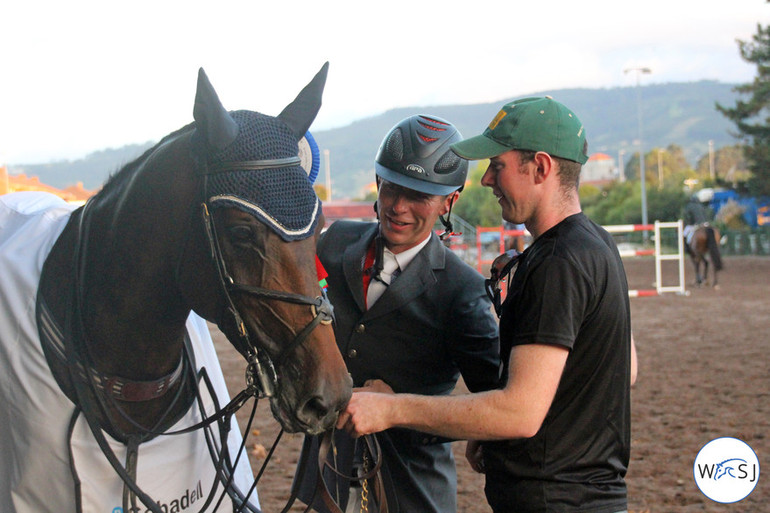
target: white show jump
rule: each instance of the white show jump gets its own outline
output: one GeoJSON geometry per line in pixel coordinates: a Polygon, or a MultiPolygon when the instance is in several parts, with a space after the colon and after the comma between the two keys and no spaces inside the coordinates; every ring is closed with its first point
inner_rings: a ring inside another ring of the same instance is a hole
{"type": "MultiPolygon", "coordinates": [[[[672,292],[683,295],[687,294],[685,288],[683,226],[682,220],[672,222],[663,222],[657,221],[653,224],[632,224],[603,226],[610,234],[626,233],[642,231],[654,231],[654,249],[645,249],[637,250],[631,249],[619,251],[621,257],[626,258],[638,256],[655,256],[655,289],[639,289],[629,290],[629,297],[650,297],[672,292]],[[678,283],[670,285],[662,285],[662,261],[678,261],[678,283]],[[676,229],[677,250],[672,253],[663,253],[663,248],[661,242],[661,230],[669,230],[676,229]]],[[[477,227],[476,233],[477,259],[477,270],[485,275],[492,260],[483,260],[482,253],[481,233],[488,232],[495,232],[500,234],[500,254],[504,252],[504,238],[511,236],[526,236],[530,233],[525,230],[505,230],[503,226],[493,228],[477,227]]]]}

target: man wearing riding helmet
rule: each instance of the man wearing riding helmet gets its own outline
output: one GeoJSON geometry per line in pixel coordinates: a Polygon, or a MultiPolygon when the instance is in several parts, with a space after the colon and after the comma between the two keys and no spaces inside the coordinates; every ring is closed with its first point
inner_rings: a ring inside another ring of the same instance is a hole
{"type": "Polygon", "coordinates": [[[701,202],[697,194],[692,194],[688,202],[682,212],[682,218],[684,223],[683,236],[685,240],[685,247],[688,252],[692,251],[689,246],[692,239],[692,234],[699,225],[707,223],[709,219],[709,216],[706,209],[701,202]]]}
{"type": "Polygon", "coordinates": [[[467,451],[472,468],[485,473],[485,494],[494,513],[524,512],[529,513],[618,513],[627,511],[626,473],[630,456],[630,388],[633,378],[633,345],[628,287],[622,260],[611,235],[583,214],[578,193],[580,170],[588,159],[585,127],[573,111],[548,96],[506,102],[481,135],[453,144],[452,149],[468,160],[490,159],[481,181],[497,198],[504,220],[525,225],[533,241],[518,258],[500,312],[500,341],[504,364],[504,384],[498,391],[437,397],[412,394],[385,394],[356,390],[336,425],[357,437],[399,426],[457,438],[483,440],[481,451],[467,451]]]}
{"type": "MultiPolygon", "coordinates": [[[[500,365],[496,322],[491,312],[482,276],[445,247],[432,229],[440,218],[447,232],[451,232],[450,211],[465,181],[469,164],[450,150],[450,145],[463,139],[454,125],[437,117],[416,115],[402,120],[385,136],[375,160],[378,191],[376,223],[337,221],[321,237],[317,252],[328,274],[328,294],[335,310],[335,336],[357,388],[379,379],[397,391],[441,396],[452,392],[461,374],[469,390],[480,391],[497,387],[500,365]]],[[[376,435],[382,450],[383,472],[389,511],[456,512],[456,472],[450,441],[411,430],[391,429],[376,435]]],[[[362,456],[362,445],[339,431],[335,440],[338,470],[347,476],[370,464],[362,456]]],[[[342,490],[341,496],[333,498],[343,507],[359,503],[362,488],[327,471],[325,477],[328,490],[342,490]]],[[[309,463],[307,472],[296,481],[308,490],[313,490],[317,467],[309,463]]],[[[318,440],[308,439],[304,450],[318,451],[309,447],[318,440]]],[[[326,511],[322,502],[316,497],[315,508],[326,511]]],[[[373,511],[371,493],[368,510],[373,511]]],[[[299,497],[311,501],[308,493],[299,497]]]]}

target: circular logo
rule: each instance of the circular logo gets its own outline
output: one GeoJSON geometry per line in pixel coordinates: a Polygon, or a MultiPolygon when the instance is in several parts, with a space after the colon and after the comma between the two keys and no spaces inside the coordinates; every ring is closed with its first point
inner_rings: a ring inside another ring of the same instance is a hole
{"type": "Polygon", "coordinates": [[[715,502],[724,503],[733,503],[741,500],[748,496],[755,488],[759,477],[760,471],[759,463],[756,454],[750,446],[739,439],[728,437],[715,439],[703,446],[696,457],[693,469],[695,482],[702,493],[715,502]]]}

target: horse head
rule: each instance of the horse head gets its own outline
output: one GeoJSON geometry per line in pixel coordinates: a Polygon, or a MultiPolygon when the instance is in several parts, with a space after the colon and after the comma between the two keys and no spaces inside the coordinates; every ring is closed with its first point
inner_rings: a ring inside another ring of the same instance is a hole
{"type": "Polygon", "coordinates": [[[195,236],[188,243],[179,273],[179,285],[194,311],[217,325],[249,363],[249,369],[261,394],[270,397],[273,414],[288,432],[318,433],[333,426],[337,415],[351,395],[351,381],[336,344],[331,323],[331,307],[321,294],[315,264],[315,246],[323,224],[321,205],[298,159],[298,141],[303,137],[319,110],[327,69],[327,64],[284,111],[276,117],[250,111],[226,112],[202,69],[199,76],[194,112],[195,129],[190,139],[203,184],[202,204],[195,236]],[[201,273],[200,268],[207,266],[215,272],[201,273]]]}

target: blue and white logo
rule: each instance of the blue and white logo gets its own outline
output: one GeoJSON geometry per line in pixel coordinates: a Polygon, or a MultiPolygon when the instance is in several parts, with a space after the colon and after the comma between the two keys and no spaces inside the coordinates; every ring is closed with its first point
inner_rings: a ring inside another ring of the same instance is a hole
{"type": "Polygon", "coordinates": [[[748,496],[755,488],[759,477],[760,471],[759,463],[756,454],[750,446],[739,439],[728,437],[724,437],[713,440],[705,445],[699,452],[695,460],[693,469],[695,482],[703,494],[713,501],[721,503],[733,503],[741,500],[748,496]]]}

